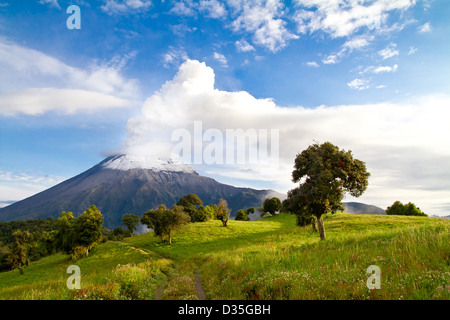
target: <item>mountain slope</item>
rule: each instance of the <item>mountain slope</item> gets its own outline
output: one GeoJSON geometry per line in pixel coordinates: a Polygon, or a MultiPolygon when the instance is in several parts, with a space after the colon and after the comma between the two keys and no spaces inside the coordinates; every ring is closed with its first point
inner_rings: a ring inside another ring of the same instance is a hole
{"type": "Polygon", "coordinates": [[[169,163],[158,165],[151,169],[144,169],[133,166],[124,166],[124,156],[110,157],[88,170],[51,188],[4,208],[0,209],[0,221],[22,220],[52,217],[58,217],[62,211],[72,211],[76,217],[93,204],[97,206],[104,216],[104,225],[109,229],[120,225],[122,215],[126,213],[141,214],[153,208],[157,208],[161,203],[169,207],[176,203],[179,198],[190,193],[196,193],[205,204],[218,203],[221,198],[227,200],[229,207],[234,213],[241,208],[246,209],[251,206],[259,207],[267,196],[283,196],[271,190],[258,190],[247,188],[239,188],[219,183],[211,178],[201,176],[192,169],[186,166],[179,166],[169,163]]]}
{"type": "Polygon", "coordinates": [[[344,212],[358,214],[386,214],[385,210],[379,207],[373,205],[369,205],[357,202],[344,202],[343,204],[344,208],[344,212]]]}

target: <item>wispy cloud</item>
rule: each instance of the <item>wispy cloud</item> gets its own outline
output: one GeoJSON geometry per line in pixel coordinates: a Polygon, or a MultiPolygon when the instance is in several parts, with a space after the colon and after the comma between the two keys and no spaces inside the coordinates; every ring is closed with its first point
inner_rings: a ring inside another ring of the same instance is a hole
{"type": "Polygon", "coordinates": [[[128,79],[122,75],[121,71],[127,62],[135,56],[135,51],[123,57],[117,56],[105,63],[100,65],[94,64],[85,70],[68,65],[61,61],[38,51],[17,45],[0,38],[0,68],[4,71],[0,75],[0,113],[4,115],[13,115],[19,113],[32,114],[41,114],[52,110],[71,113],[79,111],[93,111],[134,105],[134,101],[139,95],[139,87],[136,80],[128,79]]]}
{"type": "Polygon", "coordinates": [[[368,2],[352,1],[334,1],[312,0],[296,0],[299,8],[296,12],[295,19],[298,25],[299,32],[304,34],[320,31],[324,32],[335,38],[340,37],[348,37],[354,34],[358,31],[376,31],[380,32],[389,30],[388,23],[389,14],[394,11],[406,10],[415,4],[415,0],[393,0],[389,1],[381,0],[377,0],[368,2]]]}
{"type": "Polygon", "coordinates": [[[164,54],[162,58],[164,67],[167,68],[174,66],[178,67],[180,64],[189,58],[184,48],[179,48],[169,47],[169,51],[164,54]]]}
{"type": "Polygon", "coordinates": [[[394,43],[390,43],[386,48],[379,51],[378,52],[378,53],[382,58],[384,60],[391,58],[395,56],[399,55],[399,50],[395,48],[398,46],[394,43]]]}
{"type": "Polygon", "coordinates": [[[336,53],[327,56],[321,61],[325,64],[333,64],[340,63],[341,59],[355,51],[363,50],[371,44],[371,41],[375,38],[372,36],[357,36],[348,40],[342,45],[340,50],[336,53]]]}
{"type": "Polygon", "coordinates": [[[395,64],[392,66],[370,66],[361,71],[360,74],[369,73],[377,74],[384,73],[388,73],[395,72],[398,70],[398,66],[399,65],[395,64]]]}
{"type": "Polygon", "coordinates": [[[201,0],[198,5],[199,9],[200,12],[204,12],[208,17],[213,18],[221,18],[226,16],[227,15],[227,11],[224,4],[216,0],[201,0]]]}
{"type": "Polygon", "coordinates": [[[51,7],[58,8],[56,9],[61,9],[60,4],[59,6],[58,0],[39,0],[39,3],[42,4],[49,5],[51,7]]]}
{"type": "Polygon", "coordinates": [[[57,184],[65,180],[61,177],[51,176],[34,173],[15,172],[0,170],[0,207],[6,206],[16,201],[18,201],[33,195],[57,184]]]}
{"type": "Polygon", "coordinates": [[[419,33],[426,33],[431,32],[431,24],[428,22],[424,24],[419,27],[418,30],[419,33]]]}
{"type": "Polygon", "coordinates": [[[307,62],[306,65],[310,67],[318,68],[319,66],[319,64],[318,63],[314,61],[309,61],[311,62],[307,62]]]}
{"type": "Polygon", "coordinates": [[[369,81],[370,80],[357,78],[347,83],[347,86],[352,89],[355,90],[364,90],[369,88],[369,81]]]}
{"type": "Polygon", "coordinates": [[[177,1],[170,10],[169,12],[176,15],[183,16],[193,16],[196,14],[194,2],[190,0],[183,0],[181,1],[177,1]]]}
{"type": "Polygon", "coordinates": [[[410,47],[409,50],[408,55],[412,55],[416,53],[418,50],[416,47],[410,47]]]}
{"type": "Polygon", "coordinates": [[[145,12],[151,7],[152,3],[150,0],[107,0],[100,8],[105,12],[110,15],[117,15],[129,13],[145,12]]]}
{"type": "Polygon", "coordinates": [[[286,27],[287,22],[282,19],[283,15],[284,4],[278,0],[274,0],[265,2],[260,1],[237,0],[228,2],[233,11],[234,18],[231,24],[233,31],[245,31],[253,34],[253,43],[260,46],[268,48],[271,52],[276,52],[285,47],[289,40],[300,38],[297,35],[289,31],[286,27]]]}
{"type": "Polygon", "coordinates": [[[223,67],[228,67],[228,62],[225,56],[224,55],[217,52],[214,52],[214,56],[213,54],[214,59],[220,63],[223,67]]]}
{"type": "Polygon", "coordinates": [[[242,39],[235,42],[235,46],[238,51],[240,52],[244,52],[255,51],[255,48],[246,41],[247,40],[242,39]]]}

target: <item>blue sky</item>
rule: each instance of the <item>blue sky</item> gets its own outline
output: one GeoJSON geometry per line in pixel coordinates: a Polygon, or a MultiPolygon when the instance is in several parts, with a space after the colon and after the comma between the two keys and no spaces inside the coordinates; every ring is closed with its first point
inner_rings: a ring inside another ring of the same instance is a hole
{"type": "Polygon", "coordinates": [[[359,201],[386,207],[396,201],[413,202],[430,214],[448,215],[450,211],[450,165],[449,130],[445,122],[450,102],[450,40],[450,6],[446,0],[313,0],[279,1],[213,0],[191,1],[123,0],[30,0],[16,1],[0,0],[0,204],[4,205],[33,194],[81,172],[101,161],[105,156],[130,145],[131,137],[153,137],[140,145],[140,153],[148,149],[148,142],[161,142],[160,132],[191,125],[193,121],[203,121],[204,128],[263,128],[280,130],[280,168],[263,172],[250,166],[196,166],[198,171],[225,183],[286,191],[294,186],[289,180],[295,155],[316,140],[333,142],[343,148],[351,149],[356,157],[366,162],[372,174],[368,191],[359,201]],[[68,29],[65,22],[72,14],[65,12],[71,4],[80,7],[81,29],[68,29]],[[170,123],[162,116],[154,116],[156,110],[179,120],[170,123]],[[195,84],[184,92],[183,81],[195,84]]]}

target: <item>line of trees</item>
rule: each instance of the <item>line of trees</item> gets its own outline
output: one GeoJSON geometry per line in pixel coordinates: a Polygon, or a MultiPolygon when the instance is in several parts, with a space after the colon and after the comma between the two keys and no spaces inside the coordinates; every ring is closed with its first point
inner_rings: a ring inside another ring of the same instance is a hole
{"type": "Polygon", "coordinates": [[[18,269],[21,275],[24,273],[24,267],[28,266],[31,261],[37,260],[42,257],[56,252],[61,251],[69,255],[71,260],[76,260],[84,256],[88,256],[91,249],[98,243],[102,241],[103,227],[103,217],[99,210],[93,204],[78,217],[74,217],[73,212],[62,212],[58,219],[43,219],[24,221],[25,222],[16,221],[0,224],[0,236],[3,243],[7,245],[9,249],[8,253],[1,257],[1,271],[5,271],[5,269],[18,269]],[[40,225],[44,230],[39,230],[40,225]]]}
{"type": "Polygon", "coordinates": [[[172,244],[172,239],[175,231],[181,229],[182,227],[190,222],[204,222],[212,220],[220,220],[225,228],[229,220],[231,211],[226,200],[221,199],[217,205],[215,204],[204,206],[200,198],[195,194],[188,194],[178,200],[175,205],[168,209],[165,205],[161,205],[155,210],[150,210],[142,215],[140,222],[144,225],[153,230],[154,234],[170,244],[172,244]]]}
{"type": "Polygon", "coordinates": [[[423,212],[413,203],[409,202],[409,203],[405,205],[403,204],[399,201],[395,201],[391,206],[387,207],[386,212],[387,215],[397,215],[418,216],[422,216],[427,217],[427,215],[423,212]]]}

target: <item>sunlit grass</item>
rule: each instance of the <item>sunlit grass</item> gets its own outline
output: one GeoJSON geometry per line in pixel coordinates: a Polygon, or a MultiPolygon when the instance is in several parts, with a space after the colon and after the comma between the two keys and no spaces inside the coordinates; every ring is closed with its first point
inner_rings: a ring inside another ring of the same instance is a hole
{"type": "Polygon", "coordinates": [[[31,263],[23,276],[16,270],[0,274],[0,299],[154,299],[156,288],[165,283],[161,299],[198,299],[195,288],[194,269],[200,269],[206,299],[428,299],[450,299],[450,221],[420,217],[342,214],[330,215],[324,218],[327,240],[322,241],[310,226],[301,228],[295,225],[295,216],[283,214],[254,221],[229,221],[228,227],[223,227],[220,221],[190,224],[175,234],[172,245],[165,243],[151,233],[127,238],[121,242],[108,242],[94,247],[89,257],[73,262],[65,255],[59,253],[31,263]],[[78,264],[82,274],[82,289],[76,292],[66,289],[66,269],[70,264],[78,264]],[[381,271],[381,290],[371,290],[367,288],[367,267],[377,265],[381,271]]]}

